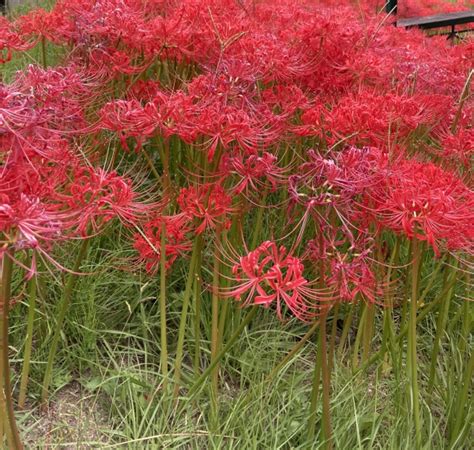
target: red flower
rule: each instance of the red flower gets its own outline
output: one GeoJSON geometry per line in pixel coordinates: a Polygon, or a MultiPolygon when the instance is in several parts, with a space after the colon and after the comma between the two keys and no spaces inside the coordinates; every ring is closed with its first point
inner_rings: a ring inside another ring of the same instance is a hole
{"type": "Polygon", "coordinates": [[[221,172],[224,177],[236,177],[237,183],[231,190],[240,195],[244,190],[247,194],[260,192],[269,185],[271,191],[275,191],[278,185],[284,180],[283,175],[283,170],[277,164],[277,157],[268,152],[264,152],[261,157],[257,154],[244,155],[239,152],[234,155],[230,156],[225,155],[221,164],[221,172]]]}
{"type": "Polygon", "coordinates": [[[397,167],[386,177],[385,182],[373,187],[369,191],[375,206],[373,210],[376,219],[383,225],[399,233],[405,233],[407,237],[427,241],[433,248],[435,252],[439,255],[439,246],[444,242],[454,249],[461,242],[471,241],[473,237],[474,205],[474,194],[453,174],[442,169],[431,163],[424,163],[408,160],[404,164],[397,167]]]}
{"type": "Polygon", "coordinates": [[[254,250],[239,258],[238,263],[234,264],[232,271],[236,285],[224,290],[221,295],[228,297],[232,297],[241,302],[243,307],[251,305],[262,305],[267,308],[276,303],[277,316],[282,320],[284,312],[283,308],[284,304],[294,316],[303,321],[310,321],[319,314],[323,304],[324,295],[311,288],[310,284],[303,275],[304,266],[299,258],[289,255],[284,246],[277,247],[276,243],[269,241],[265,241],[254,250]]]}
{"type": "Polygon", "coordinates": [[[159,269],[161,258],[161,241],[164,226],[165,240],[166,269],[169,269],[178,257],[183,255],[191,249],[191,242],[189,236],[192,228],[189,218],[183,214],[169,216],[159,216],[147,222],[143,225],[143,234],[135,234],[134,239],[134,247],[139,253],[140,259],[146,263],[146,270],[150,273],[154,273],[159,269]]]}
{"type": "Polygon", "coordinates": [[[230,226],[229,217],[233,210],[231,206],[232,200],[220,185],[208,183],[197,187],[182,188],[177,201],[183,213],[192,218],[200,222],[195,231],[197,234],[201,234],[207,229],[215,229],[218,223],[225,227],[230,226]]]}
{"type": "Polygon", "coordinates": [[[27,248],[38,248],[40,244],[50,243],[61,238],[71,219],[66,214],[52,209],[50,205],[43,204],[38,197],[31,197],[21,194],[17,200],[12,202],[7,195],[0,195],[0,235],[4,236],[0,242],[12,245],[17,250],[27,248]]]}
{"type": "Polygon", "coordinates": [[[91,167],[79,167],[75,171],[66,192],[58,194],[58,198],[68,205],[71,209],[77,212],[78,232],[82,234],[86,233],[89,226],[92,227],[93,232],[97,232],[101,226],[113,218],[117,218],[129,226],[138,222],[140,218],[148,212],[151,207],[138,200],[138,194],[133,190],[131,181],[118,175],[114,172],[107,172],[100,168],[95,169],[91,167]]]}

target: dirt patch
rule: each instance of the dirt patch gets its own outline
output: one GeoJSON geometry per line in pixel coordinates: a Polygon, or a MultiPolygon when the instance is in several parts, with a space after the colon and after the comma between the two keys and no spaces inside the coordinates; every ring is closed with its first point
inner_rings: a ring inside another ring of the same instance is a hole
{"type": "Polygon", "coordinates": [[[72,382],[55,394],[47,411],[40,411],[39,407],[29,411],[30,415],[22,428],[22,432],[25,448],[31,449],[35,448],[54,449],[84,449],[99,448],[108,441],[106,433],[107,427],[107,415],[102,402],[94,395],[82,388],[78,382],[72,382]]]}

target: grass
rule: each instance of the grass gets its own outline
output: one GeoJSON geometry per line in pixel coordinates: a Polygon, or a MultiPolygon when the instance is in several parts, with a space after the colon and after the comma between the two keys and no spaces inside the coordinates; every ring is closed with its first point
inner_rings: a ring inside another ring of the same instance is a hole
{"type": "MultiPolygon", "coordinates": [[[[60,351],[53,372],[50,408],[56,413],[43,416],[36,406],[48,349],[48,334],[54,327],[55,304],[59,298],[62,280],[46,285],[40,279],[31,375],[28,395],[31,407],[18,414],[21,431],[27,443],[34,440],[36,448],[97,448],[250,449],[293,449],[322,448],[304,442],[314,362],[317,350],[315,336],[270,381],[267,376],[306,332],[307,327],[292,321],[281,325],[269,311],[260,311],[221,363],[219,418],[217,426],[210,419],[209,382],[203,394],[188,402],[180,402],[178,409],[163,400],[160,370],[159,287],[158,278],[146,282],[139,272],[121,270],[117,266],[127,255],[121,250],[122,230],[115,229],[91,247],[81,271],[102,276],[80,276],[61,338],[60,351]],[[71,422],[66,412],[72,407],[83,420],[71,422]],[[84,420],[93,422],[87,427],[92,433],[83,433],[84,420]],[[38,429],[47,429],[38,439],[38,429]]],[[[331,403],[335,449],[413,449],[411,417],[405,401],[408,384],[404,370],[397,374],[387,361],[353,375],[350,348],[335,362],[331,403]]],[[[463,306],[455,300],[438,358],[436,383],[432,397],[427,391],[431,349],[436,330],[436,313],[428,315],[418,327],[418,352],[424,449],[448,449],[446,431],[448,418],[456,411],[456,397],[468,359],[469,346],[462,343],[466,317],[454,313],[463,306]]],[[[12,340],[14,381],[18,390],[24,339],[24,320],[27,304],[20,304],[14,310],[12,316],[12,340]]],[[[184,287],[184,272],[178,270],[170,283],[178,293],[169,299],[169,330],[177,329],[179,305],[184,287]]],[[[184,383],[189,387],[193,384],[192,353],[184,355],[184,383]]],[[[202,369],[210,360],[210,335],[201,335],[203,350],[202,369]]],[[[17,275],[15,290],[17,301],[26,303],[26,293],[17,275]]],[[[472,434],[472,409],[462,424],[461,435],[472,434]]],[[[206,293],[203,302],[204,321],[211,321],[210,295],[206,293]]],[[[375,321],[379,326],[373,342],[374,351],[378,348],[382,310],[375,321]]],[[[187,351],[192,349],[192,327],[188,328],[187,351]]],[[[171,335],[170,356],[174,357],[176,337],[171,335]]],[[[321,430],[319,420],[322,412],[318,409],[317,437],[321,430]]],[[[472,305],[468,304],[468,313],[472,316],[472,305]]],[[[179,394],[184,398],[187,392],[184,388],[179,394]]],[[[349,334],[355,336],[355,328],[349,334]]]]}

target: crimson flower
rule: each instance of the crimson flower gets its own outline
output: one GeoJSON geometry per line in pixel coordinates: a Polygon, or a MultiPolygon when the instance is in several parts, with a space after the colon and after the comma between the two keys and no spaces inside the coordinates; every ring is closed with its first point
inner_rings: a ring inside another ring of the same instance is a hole
{"type": "Polygon", "coordinates": [[[439,246],[445,241],[451,248],[456,247],[462,242],[472,241],[473,237],[474,203],[474,194],[462,181],[453,174],[442,169],[431,163],[423,163],[407,159],[404,164],[395,168],[385,181],[369,190],[374,206],[372,210],[375,214],[375,218],[384,226],[398,233],[404,233],[407,237],[427,241],[433,248],[436,254],[440,253],[439,246]]]}
{"type": "Polygon", "coordinates": [[[183,213],[199,222],[200,222],[195,231],[197,234],[201,234],[207,229],[215,229],[218,224],[227,228],[230,226],[229,215],[233,211],[231,198],[220,185],[212,183],[207,183],[196,187],[192,186],[188,188],[181,189],[177,201],[183,213]]]}
{"type": "Polygon", "coordinates": [[[300,259],[289,254],[284,246],[278,247],[275,242],[265,241],[254,250],[245,255],[240,257],[238,262],[233,265],[232,272],[235,285],[223,290],[222,295],[226,297],[232,297],[239,301],[243,307],[251,305],[262,305],[267,308],[275,303],[277,316],[282,320],[285,306],[296,317],[303,321],[310,321],[316,317],[324,306],[321,302],[325,296],[310,287],[310,282],[303,276],[304,266],[300,259]]]}
{"type": "Polygon", "coordinates": [[[221,172],[224,177],[236,177],[237,183],[231,190],[238,194],[245,191],[248,195],[249,192],[258,193],[269,184],[271,191],[275,191],[278,185],[284,180],[283,175],[283,170],[277,165],[277,157],[269,152],[264,152],[261,157],[257,154],[243,155],[240,151],[234,155],[230,156],[225,155],[221,164],[221,172]]]}
{"type": "Polygon", "coordinates": [[[178,257],[182,256],[190,250],[192,245],[189,236],[192,229],[189,217],[183,214],[178,214],[171,216],[158,216],[144,223],[143,227],[143,233],[137,233],[134,237],[134,247],[139,253],[141,261],[144,261],[147,272],[154,273],[159,269],[161,258],[161,243],[163,232],[166,240],[165,245],[166,269],[169,269],[178,257]]]}
{"type": "Polygon", "coordinates": [[[79,167],[74,170],[71,183],[67,187],[67,192],[58,194],[58,198],[76,212],[78,224],[77,229],[80,234],[84,235],[90,225],[94,232],[98,231],[102,225],[114,218],[119,218],[124,224],[129,226],[137,223],[140,218],[148,212],[149,206],[139,200],[138,195],[133,189],[131,180],[123,177],[114,172],[108,172],[101,168],[79,167]]]}
{"type": "Polygon", "coordinates": [[[51,209],[51,205],[45,205],[38,197],[31,197],[21,194],[17,200],[12,202],[6,194],[0,195],[0,233],[3,237],[1,242],[12,245],[17,250],[28,248],[37,249],[41,242],[57,240],[62,237],[66,226],[70,219],[66,214],[51,209]]]}

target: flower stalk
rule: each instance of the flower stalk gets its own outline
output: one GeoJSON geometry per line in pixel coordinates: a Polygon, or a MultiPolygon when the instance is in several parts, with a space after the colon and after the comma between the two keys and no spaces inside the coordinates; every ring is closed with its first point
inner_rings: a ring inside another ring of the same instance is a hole
{"type": "Polygon", "coordinates": [[[31,355],[32,351],[33,337],[34,325],[36,309],[37,287],[37,274],[33,274],[33,275],[29,282],[29,293],[28,300],[29,298],[27,324],[27,333],[24,354],[18,403],[19,408],[24,408],[26,399],[27,389],[29,379],[31,355]]]}
{"type": "Polygon", "coordinates": [[[59,341],[65,318],[73,297],[74,288],[76,283],[81,265],[87,253],[90,239],[85,237],[82,241],[71,273],[68,274],[68,278],[59,304],[58,309],[55,327],[50,345],[47,362],[42,385],[41,396],[41,400],[43,407],[47,406],[50,385],[51,381],[54,362],[58,349],[59,341]]]}
{"type": "Polygon", "coordinates": [[[416,332],[417,308],[419,293],[419,281],[421,268],[422,248],[421,243],[414,239],[412,243],[411,297],[410,302],[410,311],[408,337],[408,355],[407,362],[408,376],[410,380],[410,396],[412,412],[415,429],[415,441],[417,449],[421,448],[422,441],[421,430],[421,423],[418,380],[416,332]]]}
{"type": "Polygon", "coordinates": [[[2,410],[2,417],[5,411],[5,423],[8,423],[7,430],[7,436],[10,432],[12,450],[22,450],[23,448],[15,417],[13,400],[9,359],[9,312],[11,297],[11,282],[12,278],[13,262],[8,253],[4,252],[2,260],[2,269],[0,293],[0,352],[3,378],[2,382],[3,396],[5,410],[2,410]]]}

